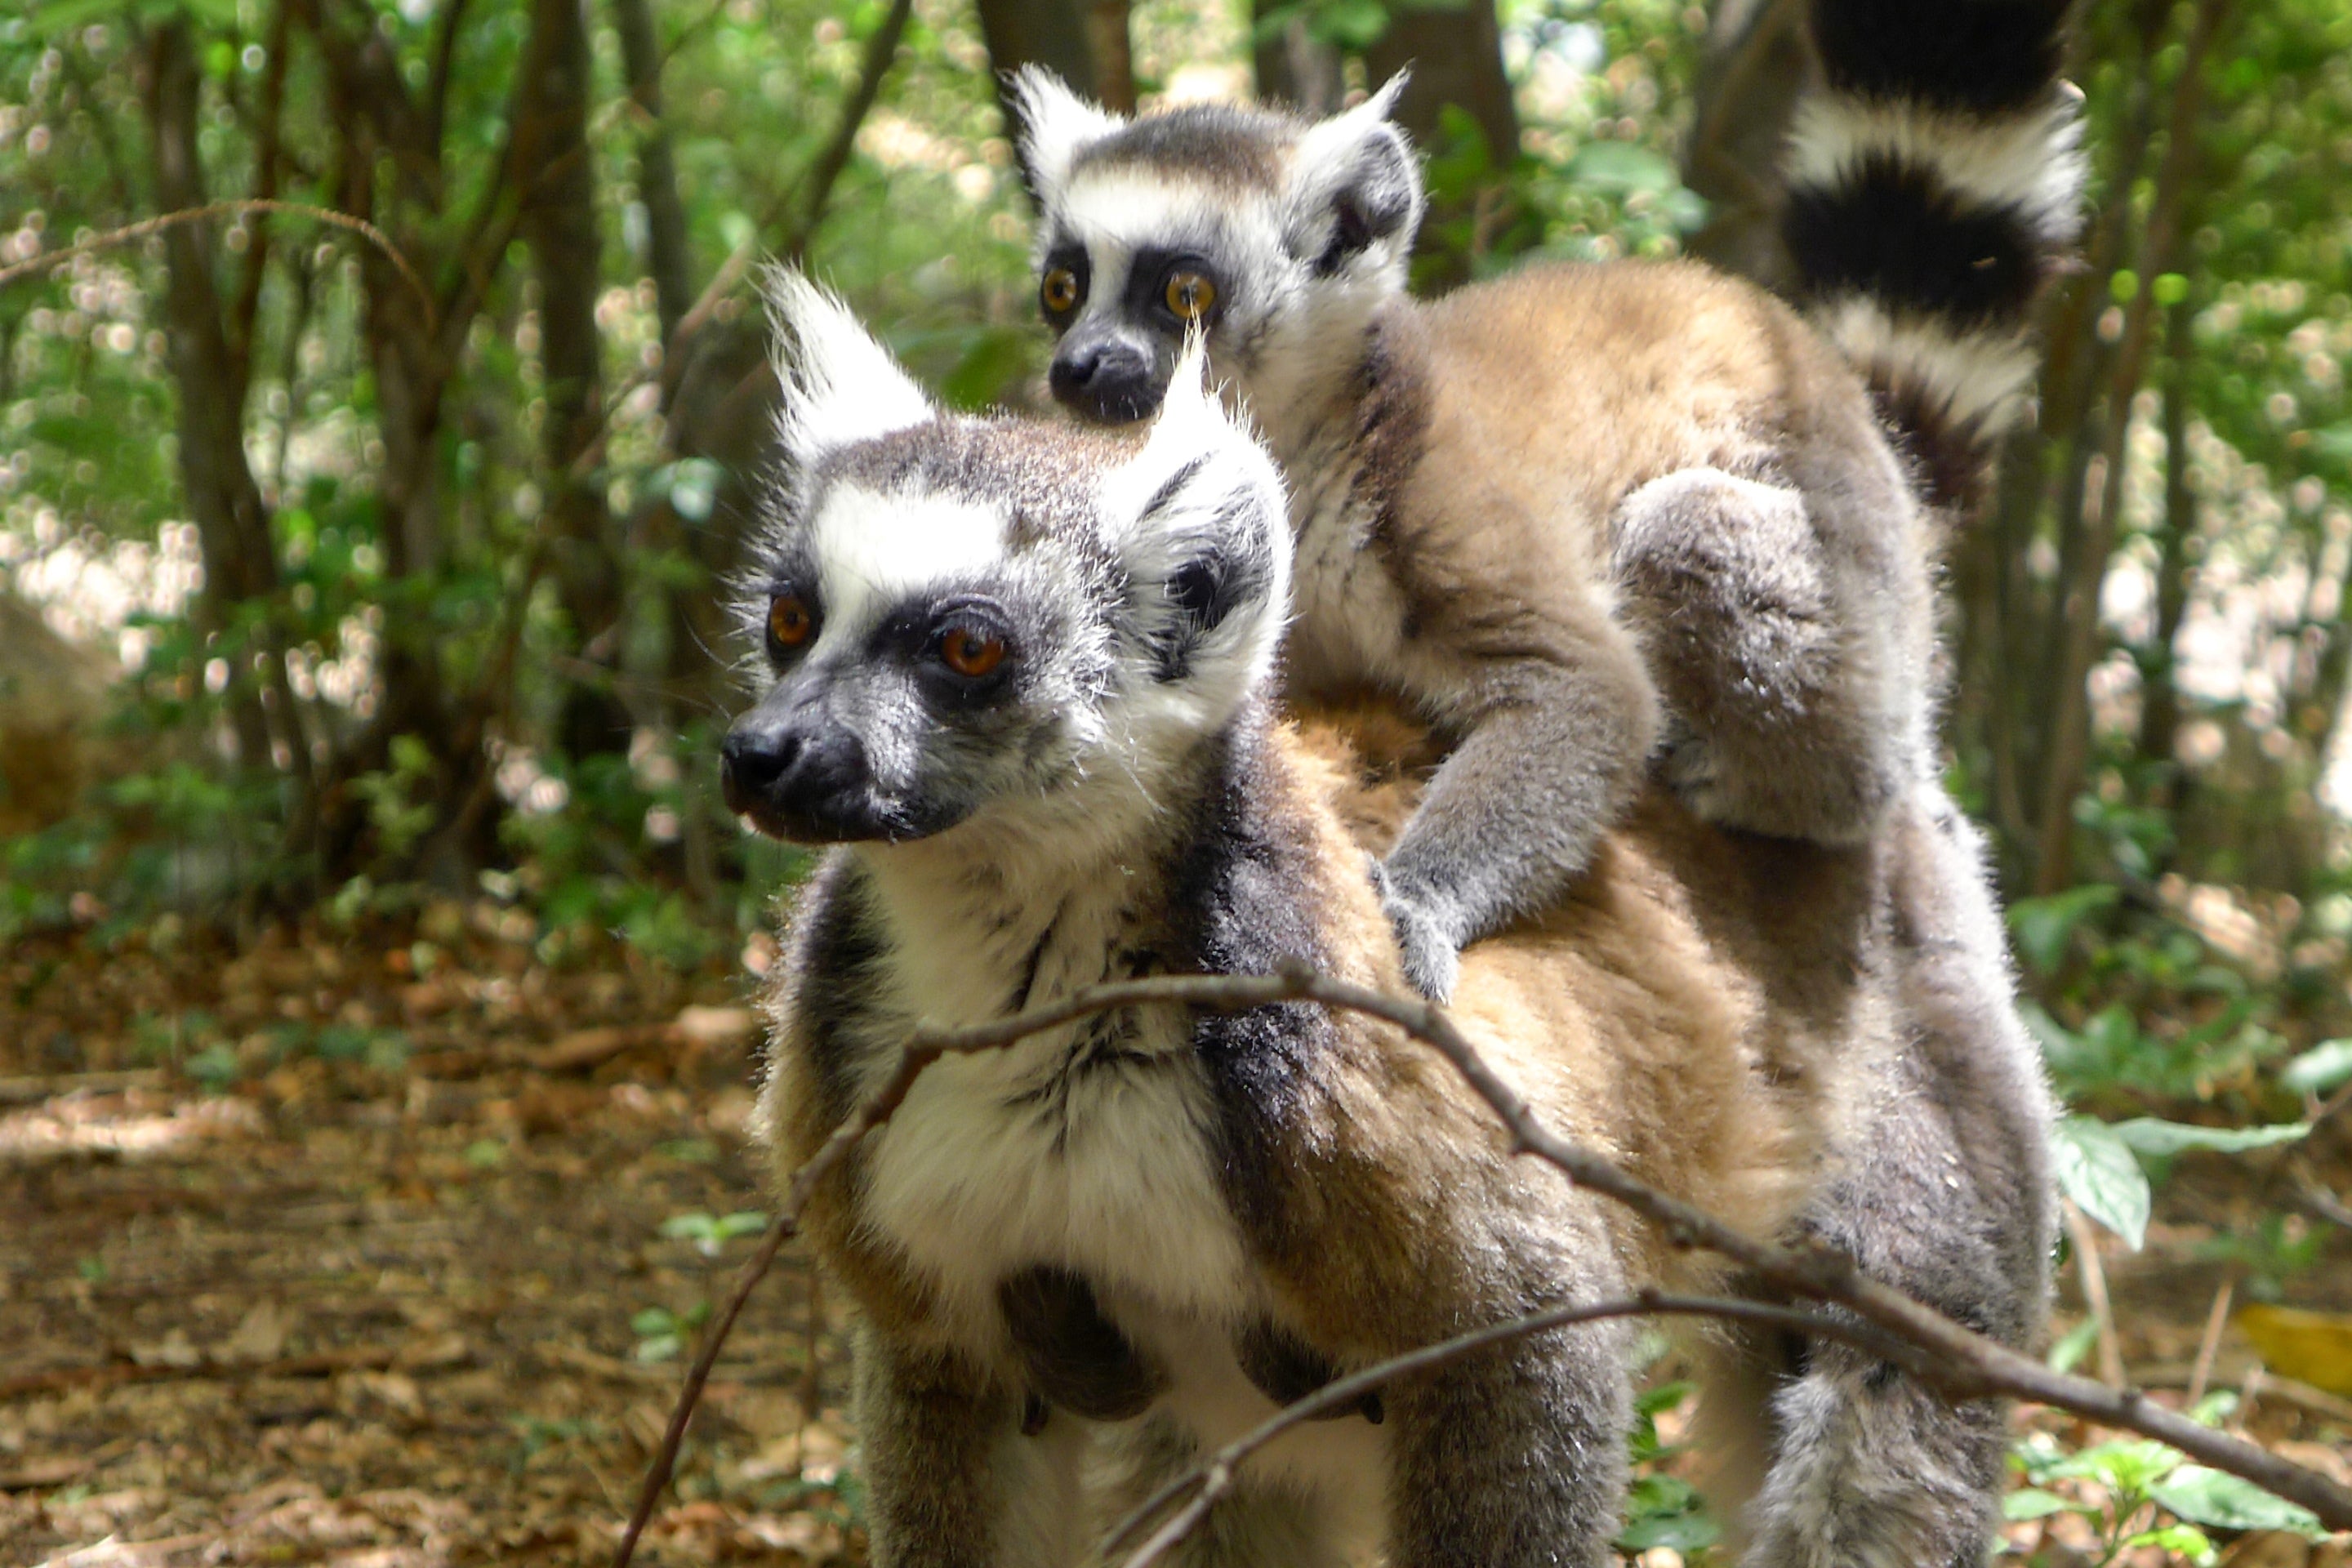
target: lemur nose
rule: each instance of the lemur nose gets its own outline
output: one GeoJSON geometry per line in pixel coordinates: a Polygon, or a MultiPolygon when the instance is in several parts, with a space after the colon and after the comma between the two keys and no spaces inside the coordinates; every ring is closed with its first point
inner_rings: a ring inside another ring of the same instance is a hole
{"type": "Polygon", "coordinates": [[[795,762],[803,744],[799,734],[789,731],[736,731],[729,732],[722,744],[722,785],[731,809],[738,809],[738,796],[765,796],[795,762]]]}
{"type": "Polygon", "coordinates": [[[1049,381],[1052,391],[1058,396],[1066,396],[1088,391],[1103,369],[1109,352],[1104,345],[1097,344],[1076,351],[1065,357],[1057,357],[1050,367],[1049,381]]]}
{"type": "Polygon", "coordinates": [[[1152,359],[1146,352],[1128,342],[1114,340],[1068,347],[1054,360],[1049,372],[1049,386],[1056,400],[1077,407],[1097,418],[1119,423],[1142,417],[1153,410],[1163,389],[1156,383],[1152,359]]]}

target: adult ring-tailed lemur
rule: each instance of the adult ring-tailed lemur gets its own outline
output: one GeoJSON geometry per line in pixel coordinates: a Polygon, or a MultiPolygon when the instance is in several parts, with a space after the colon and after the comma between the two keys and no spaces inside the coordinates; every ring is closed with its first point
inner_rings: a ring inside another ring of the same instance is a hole
{"type": "MultiPolygon", "coordinates": [[[[1147,432],[1097,432],[940,414],[833,300],[789,276],[775,289],[790,348],[780,473],[744,601],[759,697],[723,746],[728,802],[763,832],[831,848],[801,900],[767,1008],[773,1036],[758,1123],[782,1173],[796,1168],[892,1068],[910,1028],[996,1019],[1108,978],[1266,971],[1288,960],[1374,988],[1402,984],[1402,952],[1362,859],[1377,825],[1410,816],[1412,785],[1362,786],[1366,757],[1281,719],[1275,684],[1295,554],[1275,466],[1181,362],[1147,432]]],[[[1297,1005],[1217,1017],[1146,1004],[1072,1023],[993,1054],[943,1059],[814,1191],[806,1232],[859,1303],[856,1405],[880,1568],[1081,1563],[1108,1521],[1284,1401],[1394,1352],[1553,1304],[1602,1301],[1643,1285],[1730,1288],[1706,1258],[1511,1152],[1508,1138],[1446,1065],[1381,1022],[1297,1005]]],[[[2047,1224],[1960,1226],[1955,1205],[2041,1192],[2039,1081],[2001,992],[1998,946],[1965,846],[1927,786],[1898,792],[1858,844],[1823,847],[1723,832],[1660,790],[1598,839],[1580,883],[1544,912],[1463,952],[1453,1016],[1547,1124],[1756,1233],[1850,1212],[1874,1267],[1918,1241],[1948,1289],[1930,1299],[2014,1340],[2039,1302],[2047,1224]]],[[[1630,1337],[1621,1323],[1530,1335],[1443,1370],[1395,1379],[1338,1417],[1295,1430],[1250,1463],[1181,1560],[1193,1564],[1603,1565],[1622,1503],[1630,1337]]],[[[1723,1376],[1733,1443],[1765,1457],[1750,1563],[1976,1568],[2000,1483],[1998,1410],[1947,1411],[1885,1368],[1814,1350],[1764,1412],[1743,1369],[1723,1376]]]]}

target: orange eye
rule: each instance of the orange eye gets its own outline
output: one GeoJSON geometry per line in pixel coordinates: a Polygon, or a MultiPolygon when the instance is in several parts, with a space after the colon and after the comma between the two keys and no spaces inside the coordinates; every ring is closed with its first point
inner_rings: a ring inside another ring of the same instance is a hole
{"type": "Polygon", "coordinates": [[[963,627],[954,627],[946,633],[940,644],[940,658],[950,669],[966,678],[981,678],[995,670],[1004,658],[1007,650],[1003,639],[963,627]]]}
{"type": "Polygon", "coordinates": [[[1189,322],[1200,320],[1213,306],[1216,297],[1216,288],[1208,278],[1195,271],[1181,270],[1171,274],[1165,286],[1164,298],[1168,309],[1181,320],[1189,322]]]}
{"type": "Polygon", "coordinates": [[[1040,293],[1041,302],[1046,311],[1055,314],[1066,313],[1079,303],[1081,290],[1076,273],[1066,268],[1055,268],[1046,272],[1042,281],[1040,293]]]}
{"type": "Polygon", "coordinates": [[[778,646],[788,648],[798,647],[807,641],[814,628],[814,619],[805,604],[795,595],[779,595],[772,599],[767,624],[768,634],[778,646]]]}

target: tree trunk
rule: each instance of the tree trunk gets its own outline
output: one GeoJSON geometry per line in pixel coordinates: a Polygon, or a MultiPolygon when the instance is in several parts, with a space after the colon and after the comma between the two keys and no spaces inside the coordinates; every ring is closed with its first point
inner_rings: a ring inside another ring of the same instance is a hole
{"type": "MultiPolygon", "coordinates": [[[[268,723],[252,675],[252,656],[267,647],[242,647],[228,636],[247,604],[259,599],[265,616],[277,585],[277,570],[268,514],[244,450],[242,423],[247,390],[242,365],[227,337],[207,242],[209,226],[181,224],[165,230],[167,339],[177,393],[178,460],[192,517],[197,526],[205,574],[198,619],[207,650],[230,664],[226,699],[243,766],[258,771],[273,765],[268,723]]],[[[186,18],[175,16],[152,30],[146,66],[157,200],[164,212],[201,207],[207,202],[198,152],[200,80],[186,18]]]]}
{"type": "Polygon", "coordinates": [[[2139,250],[2140,289],[2127,308],[2107,403],[2103,497],[2098,514],[2088,521],[2079,553],[2080,568],[2064,585],[2059,609],[2054,700],[2041,809],[2040,858],[2034,890],[2044,897],[2067,886],[2072,877],[2073,804],[2084,778],[2089,754],[2088,676],[2097,658],[2100,640],[2099,595],[2119,524],[2124,458],[2132,401],[2137,391],[2153,324],[2155,278],[2170,269],[2177,250],[2184,203],[2197,160],[2197,137],[2203,100],[2205,59],[2231,9],[2230,0],[2203,0],[2191,23],[2168,119],[2166,147],[2139,250]]]}
{"type": "Polygon", "coordinates": [[[2157,614],[2149,645],[2142,658],[2142,709],[2137,748],[2142,759],[2158,765],[2162,781],[2151,792],[2150,804],[2168,810],[2178,805],[2177,737],[2180,715],[2179,695],[2176,684],[2176,646],[2187,609],[2189,552],[2200,525],[2198,500],[2188,481],[2188,364],[2193,347],[2189,331],[2192,313],[2185,300],[2172,307],[2167,327],[2168,357],[2163,389],[2162,424],[2166,446],[2163,534],[2157,573],[2157,614]]]}
{"type": "Polygon", "coordinates": [[[1286,103],[1314,118],[1326,117],[1339,109],[1345,89],[1340,57],[1334,47],[1315,38],[1297,8],[1280,0],[1253,0],[1252,14],[1254,27],[1263,24],[1267,12],[1288,9],[1292,14],[1271,33],[1253,37],[1253,67],[1257,96],[1261,100],[1286,103]]]}
{"type": "Polygon", "coordinates": [[[978,0],[978,9],[1005,132],[1017,148],[1022,129],[1016,105],[1007,93],[1010,74],[1030,63],[1050,68],[1078,94],[1112,107],[1132,110],[1135,95],[1126,48],[1126,0],[1114,0],[1098,14],[1096,0],[978,0]],[[1099,47],[1111,35],[1110,11],[1117,12],[1116,59],[1104,59],[1099,47]]]}
{"type": "Polygon", "coordinates": [[[1511,86],[1503,67],[1499,30],[1492,0],[1471,0],[1460,9],[1391,9],[1388,28],[1363,55],[1368,77],[1375,88],[1408,67],[1412,73],[1395,110],[1395,119],[1424,150],[1442,145],[1440,111],[1449,103],[1465,110],[1483,133],[1494,170],[1505,170],[1518,157],[1519,132],[1511,86]]]}
{"type": "Polygon", "coordinates": [[[586,142],[591,59],[582,0],[534,0],[523,109],[515,129],[515,165],[524,201],[524,230],[538,282],[541,354],[548,406],[541,437],[558,591],[583,665],[564,698],[558,742],[574,759],[626,747],[631,717],[614,695],[609,673],[618,667],[625,594],[603,489],[581,469],[602,427],[601,342],[594,314],[599,286],[600,239],[593,204],[595,185],[586,142]]]}
{"type": "Polygon", "coordinates": [[[678,191],[675,162],[664,116],[660,82],[661,55],[648,0],[613,0],[613,16],[621,41],[630,98],[640,119],[638,195],[646,211],[649,256],[662,342],[668,348],[678,323],[694,303],[695,289],[687,217],[678,191]]]}
{"type": "Polygon", "coordinates": [[[1805,31],[1806,0],[1761,0],[1758,4],[1719,6],[1700,67],[1696,89],[1696,115],[1683,160],[1685,184],[1709,203],[1707,222],[1688,242],[1692,254],[1784,295],[1794,279],[1780,221],[1783,185],[1780,167],[1795,104],[1818,83],[1819,68],[1805,31]]]}
{"type": "Polygon", "coordinates": [[[1469,0],[1458,10],[1391,9],[1388,28],[1363,56],[1368,77],[1376,87],[1409,67],[1412,74],[1396,107],[1395,119],[1425,153],[1444,153],[1452,146],[1442,122],[1442,111],[1450,105],[1465,111],[1481,134],[1487,155],[1486,173],[1473,190],[1433,191],[1412,269],[1416,287],[1439,291],[1469,280],[1493,231],[1508,219],[1513,205],[1507,175],[1519,155],[1519,132],[1510,83],[1504,70],[1494,0],[1469,0]]]}

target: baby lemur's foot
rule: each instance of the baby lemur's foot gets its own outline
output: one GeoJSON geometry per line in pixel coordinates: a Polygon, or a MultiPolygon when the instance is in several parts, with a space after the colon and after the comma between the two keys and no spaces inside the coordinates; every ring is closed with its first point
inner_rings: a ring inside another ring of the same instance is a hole
{"type": "Polygon", "coordinates": [[[1706,819],[1756,833],[1837,843],[1866,837],[1891,799],[1908,781],[1923,703],[1903,674],[1910,634],[1864,563],[1841,559],[1825,542],[1801,491],[1700,467],[1670,474],[1638,489],[1623,501],[1614,523],[1613,568],[1627,613],[1639,625],[1668,713],[1664,778],[1706,819]]]}
{"type": "Polygon", "coordinates": [[[1453,924],[1433,900],[1400,887],[1378,860],[1370,860],[1370,868],[1383,907],[1398,937],[1402,964],[1408,981],[1423,997],[1442,1005],[1449,1001],[1459,973],[1458,942],[1453,934],[1453,924]]]}

